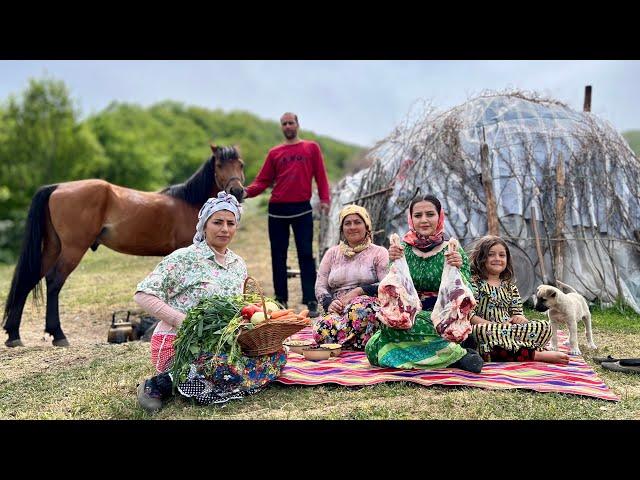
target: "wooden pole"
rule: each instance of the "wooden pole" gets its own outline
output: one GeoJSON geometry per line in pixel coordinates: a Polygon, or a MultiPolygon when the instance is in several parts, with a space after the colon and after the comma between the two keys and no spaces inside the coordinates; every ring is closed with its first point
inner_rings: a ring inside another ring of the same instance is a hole
{"type": "Polygon", "coordinates": [[[485,131],[483,126],[483,141],[480,153],[481,172],[482,182],[486,199],[487,220],[488,226],[488,234],[498,236],[499,234],[499,226],[497,212],[497,207],[493,187],[491,169],[489,159],[489,151],[487,143],[486,145],[485,131]]]}
{"type": "Polygon", "coordinates": [[[585,87],[584,105],[583,110],[585,112],[590,112],[591,110],[592,87],[592,86],[589,85],[585,87]]]}
{"type": "Polygon", "coordinates": [[[531,224],[534,235],[535,240],[535,244],[543,282],[547,284],[546,270],[544,264],[544,258],[541,247],[540,240],[537,227],[537,220],[536,215],[535,208],[532,204],[531,209],[531,224]]]}
{"type": "Polygon", "coordinates": [[[564,234],[566,198],[564,161],[561,152],[558,157],[556,169],[556,230],[553,238],[557,239],[554,247],[555,253],[554,257],[555,261],[555,266],[554,271],[556,280],[564,281],[563,275],[564,271],[564,251],[565,247],[564,234]]]}

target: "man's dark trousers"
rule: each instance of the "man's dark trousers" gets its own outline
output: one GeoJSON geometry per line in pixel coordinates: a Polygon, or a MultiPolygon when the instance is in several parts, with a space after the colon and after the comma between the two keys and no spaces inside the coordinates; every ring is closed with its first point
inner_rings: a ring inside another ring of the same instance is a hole
{"type": "Polygon", "coordinates": [[[313,218],[310,202],[285,203],[269,203],[269,210],[268,228],[271,247],[273,282],[276,301],[288,302],[287,273],[287,255],[291,226],[294,234],[300,270],[302,289],[302,303],[307,304],[315,299],[315,291],[316,274],[315,261],[313,255],[313,218]]]}

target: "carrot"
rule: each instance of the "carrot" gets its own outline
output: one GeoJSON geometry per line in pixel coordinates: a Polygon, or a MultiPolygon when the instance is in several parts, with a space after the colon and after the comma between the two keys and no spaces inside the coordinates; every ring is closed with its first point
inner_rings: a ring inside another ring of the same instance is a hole
{"type": "Polygon", "coordinates": [[[283,310],[280,310],[272,312],[271,311],[270,318],[275,319],[282,317],[293,312],[293,309],[287,309],[283,310]]]}
{"type": "Polygon", "coordinates": [[[289,314],[282,316],[278,317],[277,320],[281,320],[286,321],[290,320],[297,319],[297,317],[295,314],[289,313],[289,314]]]}
{"type": "Polygon", "coordinates": [[[300,310],[302,311],[298,314],[302,317],[307,317],[309,313],[309,310],[307,309],[303,309],[305,310],[300,310]]]}

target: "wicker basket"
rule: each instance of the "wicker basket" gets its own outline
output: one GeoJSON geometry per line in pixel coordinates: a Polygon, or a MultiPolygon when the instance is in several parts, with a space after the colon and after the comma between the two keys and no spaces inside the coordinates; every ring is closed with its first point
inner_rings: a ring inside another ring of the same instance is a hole
{"type": "MultiPolygon", "coordinates": [[[[244,331],[238,336],[238,343],[240,344],[243,354],[251,357],[271,354],[279,351],[282,347],[282,342],[287,338],[305,327],[310,325],[310,319],[294,319],[290,320],[272,319],[267,319],[252,329],[244,331]]],[[[263,292],[258,282],[253,277],[249,277],[245,280],[244,287],[244,293],[247,293],[247,286],[250,280],[253,282],[261,298],[264,312],[266,317],[266,309],[263,292]]]]}

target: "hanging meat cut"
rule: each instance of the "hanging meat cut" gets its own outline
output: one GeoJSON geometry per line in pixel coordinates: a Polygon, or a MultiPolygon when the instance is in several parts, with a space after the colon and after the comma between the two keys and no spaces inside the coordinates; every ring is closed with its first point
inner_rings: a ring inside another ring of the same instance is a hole
{"type": "MultiPolygon", "coordinates": [[[[445,264],[443,271],[437,300],[431,315],[431,319],[438,334],[447,340],[458,343],[464,341],[472,330],[469,315],[477,303],[470,289],[463,280],[458,268],[445,264]]],[[[458,240],[452,237],[449,241],[448,248],[450,252],[458,250],[458,240]]]]}
{"type": "MultiPolygon", "coordinates": [[[[381,306],[377,314],[378,319],[390,328],[406,330],[412,328],[417,314],[421,309],[421,303],[412,281],[406,260],[404,256],[399,259],[394,261],[391,266],[389,272],[380,283],[378,289],[378,296],[381,306]]],[[[390,236],[390,241],[392,245],[400,246],[400,237],[395,233],[390,236]]]]}

